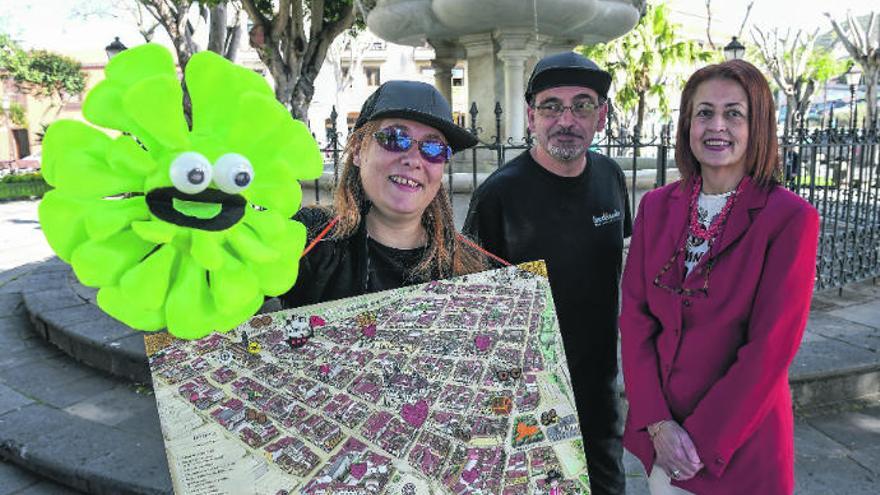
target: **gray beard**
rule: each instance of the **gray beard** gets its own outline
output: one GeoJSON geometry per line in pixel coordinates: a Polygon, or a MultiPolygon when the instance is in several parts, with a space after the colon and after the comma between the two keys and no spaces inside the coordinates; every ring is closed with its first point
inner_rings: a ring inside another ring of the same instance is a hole
{"type": "Polygon", "coordinates": [[[550,156],[560,161],[567,162],[579,159],[585,154],[587,147],[585,146],[556,146],[547,144],[546,150],[550,156]]]}

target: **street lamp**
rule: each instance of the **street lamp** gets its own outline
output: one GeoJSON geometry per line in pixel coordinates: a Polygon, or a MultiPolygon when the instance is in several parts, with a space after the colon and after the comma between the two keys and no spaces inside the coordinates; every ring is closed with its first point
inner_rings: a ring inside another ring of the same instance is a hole
{"type": "Polygon", "coordinates": [[[105,50],[109,60],[111,59],[123,51],[127,49],[127,48],[124,44],[120,42],[119,37],[115,37],[114,41],[105,47],[105,50]]]}
{"type": "Polygon", "coordinates": [[[855,123],[855,98],[856,88],[860,81],[862,73],[861,69],[857,64],[853,64],[844,75],[846,83],[849,87],[850,93],[850,113],[851,127],[854,127],[855,123]]]}
{"type": "Polygon", "coordinates": [[[735,60],[742,59],[744,55],[745,51],[745,46],[741,44],[738,40],[736,36],[733,36],[731,42],[726,45],[723,49],[725,60],[735,60]]]}

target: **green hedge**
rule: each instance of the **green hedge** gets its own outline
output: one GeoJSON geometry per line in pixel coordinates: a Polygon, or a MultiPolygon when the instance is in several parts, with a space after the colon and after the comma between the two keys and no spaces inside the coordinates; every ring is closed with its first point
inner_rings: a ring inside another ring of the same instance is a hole
{"type": "Polygon", "coordinates": [[[42,179],[36,180],[31,179],[26,181],[14,180],[6,181],[6,177],[17,177],[15,176],[6,176],[4,180],[0,180],[0,201],[5,200],[24,199],[34,197],[42,197],[44,193],[52,188],[42,179]]]}
{"type": "Polygon", "coordinates": [[[8,175],[4,176],[0,179],[0,183],[4,184],[8,183],[29,182],[38,181],[42,182],[43,178],[40,171],[35,172],[19,173],[15,173],[8,175]]]}

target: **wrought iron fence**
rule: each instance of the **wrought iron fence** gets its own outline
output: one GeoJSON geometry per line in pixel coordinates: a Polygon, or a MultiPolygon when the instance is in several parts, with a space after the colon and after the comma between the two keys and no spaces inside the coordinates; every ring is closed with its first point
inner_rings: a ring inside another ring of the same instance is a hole
{"type": "MultiPolygon", "coordinates": [[[[816,289],[839,288],[848,283],[880,276],[880,134],[876,126],[871,130],[838,127],[832,118],[827,127],[812,129],[801,128],[778,138],[784,174],[780,179],[783,185],[806,199],[818,209],[821,219],[816,289]]],[[[632,210],[636,212],[638,200],[647,191],[678,179],[678,172],[674,162],[674,141],[671,124],[664,124],[645,133],[636,128],[630,132],[626,127],[608,128],[597,135],[591,148],[616,160],[627,176],[632,210]]],[[[534,140],[528,135],[522,140],[502,139],[502,107],[496,102],[494,110],[494,133],[477,126],[478,108],[474,102],[469,109],[469,131],[480,139],[479,144],[455,156],[446,171],[449,190],[473,191],[489,173],[502,166],[517,153],[530,149],[534,140]]],[[[331,127],[327,128],[322,150],[325,160],[325,177],[314,184],[315,202],[321,202],[322,182],[326,192],[334,187],[338,181],[344,145],[341,132],[336,128],[337,115],[334,107],[330,117],[331,127]]]]}

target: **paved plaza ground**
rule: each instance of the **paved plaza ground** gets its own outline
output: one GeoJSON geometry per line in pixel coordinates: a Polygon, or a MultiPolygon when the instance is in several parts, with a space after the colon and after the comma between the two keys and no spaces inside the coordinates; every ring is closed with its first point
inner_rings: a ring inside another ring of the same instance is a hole
{"type": "MultiPolygon", "coordinates": [[[[31,329],[21,297],[29,274],[41,266],[40,262],[52,256],[37,223],[37,201],[0,202],[0,456],[15,452],[15,462],[0,461],[0,495],[23,494],[62,494],[80,493],[47,480],[45,475],[79,486],[93,486],[100,493],[164,493],[168,474],[162,473],[164,458],[154,400],[143,388],[76,362],[31,329]],[[149,466],[141,470],[139,462],[149,466]]],[[[866,386],[851,380],[876,384],[880,360],[880,287],[869,282],[815,295],[808,331],[791,373],[797,396],[819,403],[821,396],[831,397],[842,388],[866,386]]],[[[880,402],[876,395],[859,401],[832,403],[798,411],[795,424],[797,494],[809,495],[875,495],[880,492],[880,402]]],[[[628,494],[648,494],[642,468],[627,454],[628,494]]],[[[460,226],[469,199],[467,195],[455,195],[455,212],[460,226]]]]}

